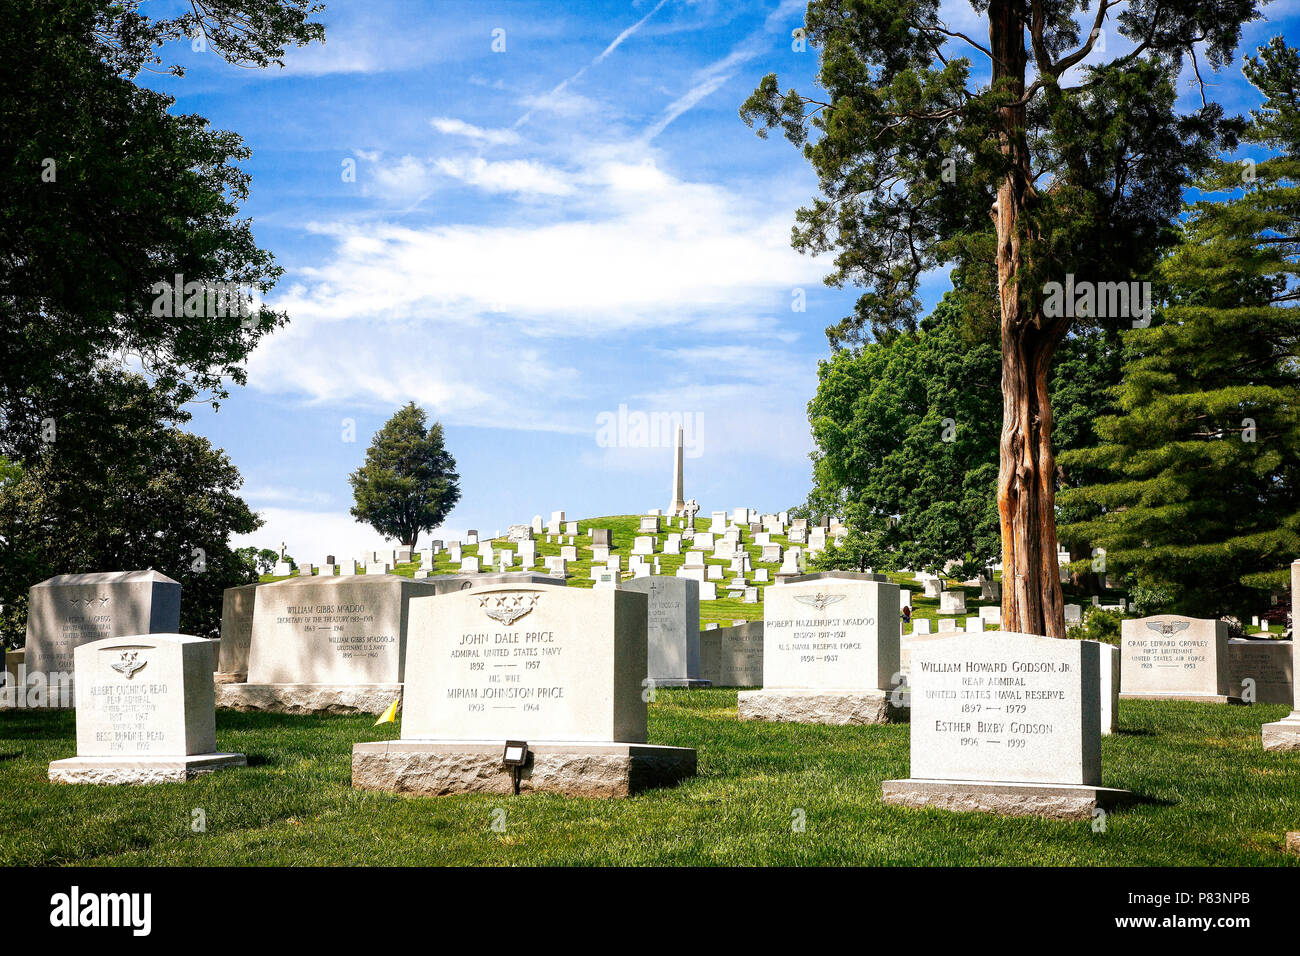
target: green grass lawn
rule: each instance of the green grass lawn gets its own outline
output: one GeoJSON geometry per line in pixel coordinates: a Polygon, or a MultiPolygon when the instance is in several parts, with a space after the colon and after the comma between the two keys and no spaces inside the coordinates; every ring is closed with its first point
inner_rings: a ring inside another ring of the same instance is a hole
{"type": "Polygon", "coordinates": [[[650,741],[698,748],[699,776],[679,786],[626,799],[600,800],[550,796],[420,798],[354,791],[349,787],[352,743],[399,736],[396,724],[372,728],[373,718],[218,713],[219,747],[248,754],[251,766],[188,783],[123,788],[49,784],[47,762],[75,754],[73,714],[0,711],[0,865],[555,864],[1285,865],[1298,860],[1281,852],[1285,831],[1300,829],[1300,755],[1265,754],[1260,747],[1259,725],[1285,716],[1285,706],[1232,707],[1178,702],[1125,701],[1121,705],[1121,734],[1103,739],[1104,784],[1133,790],[1147,802],[1111,814],[1104,834],[1087,822],[1068,823],[889,807],[880,803],[880,781],[909,775],[907,725],[853,728],[737,722],[735,690],[662,690],[650,710],[650,741]],[[491,829],[496,808],[506,810],[504,833],[491,829]],[[206,815],[206,833],[191,829],[196,809],[206,815]],[[800,810],[807,824],[802,833],[791,827],[800,810]]]}

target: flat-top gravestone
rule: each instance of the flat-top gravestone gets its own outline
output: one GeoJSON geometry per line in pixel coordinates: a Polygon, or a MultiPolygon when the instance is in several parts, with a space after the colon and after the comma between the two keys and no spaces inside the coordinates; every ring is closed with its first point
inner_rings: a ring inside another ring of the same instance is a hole
{"type": "Polygon", "coordinates": [[[218,666],[215,680],[219,683],[236,683],[246,679],[256,590],[261,584],[254,583],[225,589],[223,593],[223,602],[218,666]]]}
{"type": "MultiPolygon", "coordinates": [[[[1283,720],[1263,725],[1262,730],[1262,742],[1264,750],[1285,751],[1293,751],[1300,750],[1300,681],[1293,681],[1293,712],[1283,720]]],[[[1300,627],[1300,559],[1291,564],[1291,584],[1292,620],[1295,627],[1300,627]]],[[[1292,640],[1293,655],[1296,647],[1300,645],[1300,641],[1292,640]]],[[[1295,660],[1293,656],[1292,674],[1295,674],[1295,660]]]]}
{"type": "Polygon", "coordinates": [[[25,649],[12,650],[0,647],[0,658],[3,658],[3,672],[0,672],[0,708],[19,706],[26,706],[26,699],[19,705],[19,699],[24,698],[27,686],[25,656],[25,649]]]}
{"type": "Polygon", "coordinates": [[[899,677],[899,587],[874,575],[849,572],[828,572],[798,576],[797,581],[766,588],[764,617],[763,689],[739,693],[738,714],[743,719],[842,724],[879,723],[903,718],[905,711],[891,697],[899,677]]]}
{"type": "Polygon", "coordinates": [[[622,796],[650,786],[674,782],[695,772],[695,750],[646,744],[647,596],[628,589],[572,589],[547,585],[517,586],[483,586],[434,599],[420,598],[412,602],[401,740],[356,744],[353,751],[353,785],[359,788],[437,795],[461,792],[511,793],[515,781],[501,760],[505,741],[526,741],[530,760],[519,771],[518,788],[587,796],[622,796]]]}
{"type": "Polygon", "coordinates": [[[763,684],[764,623],[760,621],[749,621],[726,627],[713,626],[700,634],[701,675],[716,686],[755,687],[763,684]]]}
{"type": "Polygon", "coordinates": [[[1010,632],[991,632],[979,635],[958,632],[949,637],[914,643],[911,648],[911,779],[885,781],[882,788],[884,802],[913,807],[931,807],[1072,819],[1090,819],[1097,808],[1118,804],[1126,792],[1101,787],[1101,652],[1097,642],[1056,639],[1010,632]]]}
{"type": "Polygon", "coordinates": [[[939,593],[940,602],[939,609],[939,614],[965,614],[967,609],[965,592],[961,590],[946,590],[939,593]]]}
{"type": "Polygon", "coordinates": [[[1177,615],[1158,615],[1140,619],[1126,619],[1121,622],[1122,676],[1121,697],[1195,700],[1221,703],[1240,700],[1240,691],[1230,688],[1227,655],[1228,625],[1221,621],[1189,618],[1177,615]]]}
{"type": "Polygon", "coordinates": [[[155,570],[60,575],[30,587],[26,636],[26,664],[29,681],[35,676],[46,686],[46,707],[72,707],[74,658],[76,647],[104,638],[132,634],[177,632],[179,625],[181,585],[155,570]]]}
{"type": "Polygon", "coordinates": [[[225,767],[246,765],[244,755],[216,752],[211,642],[207,639],[177,634],[145,634],[107,638],[81,645],[75,650],[77,723],[77,757],[51,762],[48,779],[62,783],[136,784],[183,781],[225,767]]]}
{"type": "Polygon", "coordinates": [[[710,684],[701,674],[699,631],[699,582],[683,577],[647,576],[624,582],[622,588],[648,594],[648,628],[647,677],[658,686],[677,687],[702,687],[710,684]]]}
{"type": "Polygon", "coordinates": [[[837,572],[817,572],[804,574],[800,573],[786,578],[783,584],[795,584],[832,578],[846,580],[888,583],[888,578],[884,573],[862,572],[837,572]]]}
{"type": "Polygon", "coordinates": [[[256,588],[246,683],[219,684],[217,706],[245,711],[266,711],[286,713],[383,713],[401,693],[408,603],[413,596],[438,594],[470,586],[464,579],[453,576],[434,576],[418,580],[392,575],[327,578],[291,578],[256,588]]]}
{"type": "Polygon", "coordinates": [[[1229,675],[1229,688],[1247,703],[1292,704],[1294,697],[1294,653],[1291,640],[1231,639],[1228,643],[1229,675]]]}
{"type": "Polygon", "coordinates": [[[1121,671],[1121,647],[1101,642],[1090,642],[1098,644],[1100,664],[1100,723],[1102,736],[1118,733],[1118,705],[1120,693],[1121,671]]]}

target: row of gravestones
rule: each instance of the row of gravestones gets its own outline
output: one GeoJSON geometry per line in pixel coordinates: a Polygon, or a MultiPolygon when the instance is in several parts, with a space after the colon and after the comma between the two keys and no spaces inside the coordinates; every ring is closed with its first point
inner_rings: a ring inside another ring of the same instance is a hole
{"type": "MultiPolygon", "coordinates": [[[[407,792],[442,793],[522,787],[576,794],[615,795],[675,780],[694,772],[695,751],[646,741],[646,704],[656,684],[702,685],[709,631],[701,642],[693,582],[670,578],[641,579],[618,589],[580,590],[530,574],[501,580],[294,579],[256,587],[247,679],[229,705],[303,712],[371,710],[402,695],[402,740],[355,745],[354,786],[407,792]],[[522,762],[503,762],[502,743],[513,740],[522,762]]],[[[1249,696],[1230,684],[1226,630],[1221,624],[1168,616],[1125,622],[1121,650],[1101,644],[999,632],[900,639],[899,588],[880,575],[833,572],[791,579],[770,589],[760,638],[747,644],[761,644],[762,690],[740,692],[737,710],[741,719],[853,724],[911,720],[912,778],[884,782],[886,802],[1078,818],[1122,799],[1125,793],[1101,786],[1100,736],[1114,727],[1121,697],[1164,697],[1225,702],[1249,696]]],[[[34,666],[45,666],[72,650],[79,756],[50,765],[52,781],[128,782],[183,779],[244,760],[215,750],[215,693],[242,686],[212,683],[212,642],[172,633],[179,608],[179,585],[153,572],[54,578],[32,588],[28,648],[34,666]]],[[[1264,728],[1265,747],[1300,748],[1300,706],[1290,718],[1264,728]]],[[[1300,604],[1300,566],[1293,565],[1293,599],[1300,604]]]]}

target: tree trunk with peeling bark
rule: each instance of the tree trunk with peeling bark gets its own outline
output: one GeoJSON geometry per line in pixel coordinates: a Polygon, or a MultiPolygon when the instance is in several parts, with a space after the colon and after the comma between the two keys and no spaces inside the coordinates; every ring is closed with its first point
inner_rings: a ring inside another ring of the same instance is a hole
{"type": "MultiPolygon", "coordinates": [[[[1021,293],[1020,279],[1028,234],[1021,220],[1034,195],[1028,147],[1025,137],[1025,106],[1013,103],[1001,108],[1000,148],[1009,161],[992,214],[996,228],[1001,327],[1003,415],[998,486],[998,502],[1003,553],[1002,629],[1058,637],[1065,637],[1062,594],[1059,577],[1055,523],[1055,461],[1051,443],[1052,415],[1048,385],[1052,359],[1066,329],[1063,320],[1045,320],[1040,308],[1021,293]]],[[[1024,93],[1027,55],[1024,43],[1024,6],[1014,0],[992,0],[989,13],[994,84],[1005,83],[1007,92],[1020,99],[1024,93]]]]}

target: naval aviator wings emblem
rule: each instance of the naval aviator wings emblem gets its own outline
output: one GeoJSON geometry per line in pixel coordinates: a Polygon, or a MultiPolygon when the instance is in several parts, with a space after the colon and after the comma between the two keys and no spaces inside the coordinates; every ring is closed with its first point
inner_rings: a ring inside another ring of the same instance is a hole
{"type": "Polygon", "coordinates": [[[488,616],[507,626],[531,612],[537,605],[539,594],[531,592],[500,592],[480,596],[480,605],[488,616]]]}
{"type": "Polygon", "coordinates": [[[799,602],[813,607],[820,611],[825,610],[829,605],[837,603],[845,599],[847,595],[841,594],[828,594],[819,592],[812,595],[795,595],[795,600],[799,602]]]}
{"type": "Polygon", "coordinates": [[[146,666],[147,662],[138,660],[138,651],[122,651],[120,660],[111,665],[113,669],[123,674],[128,680],[132,679],[135,673],[141,670],[146,666]]]}

